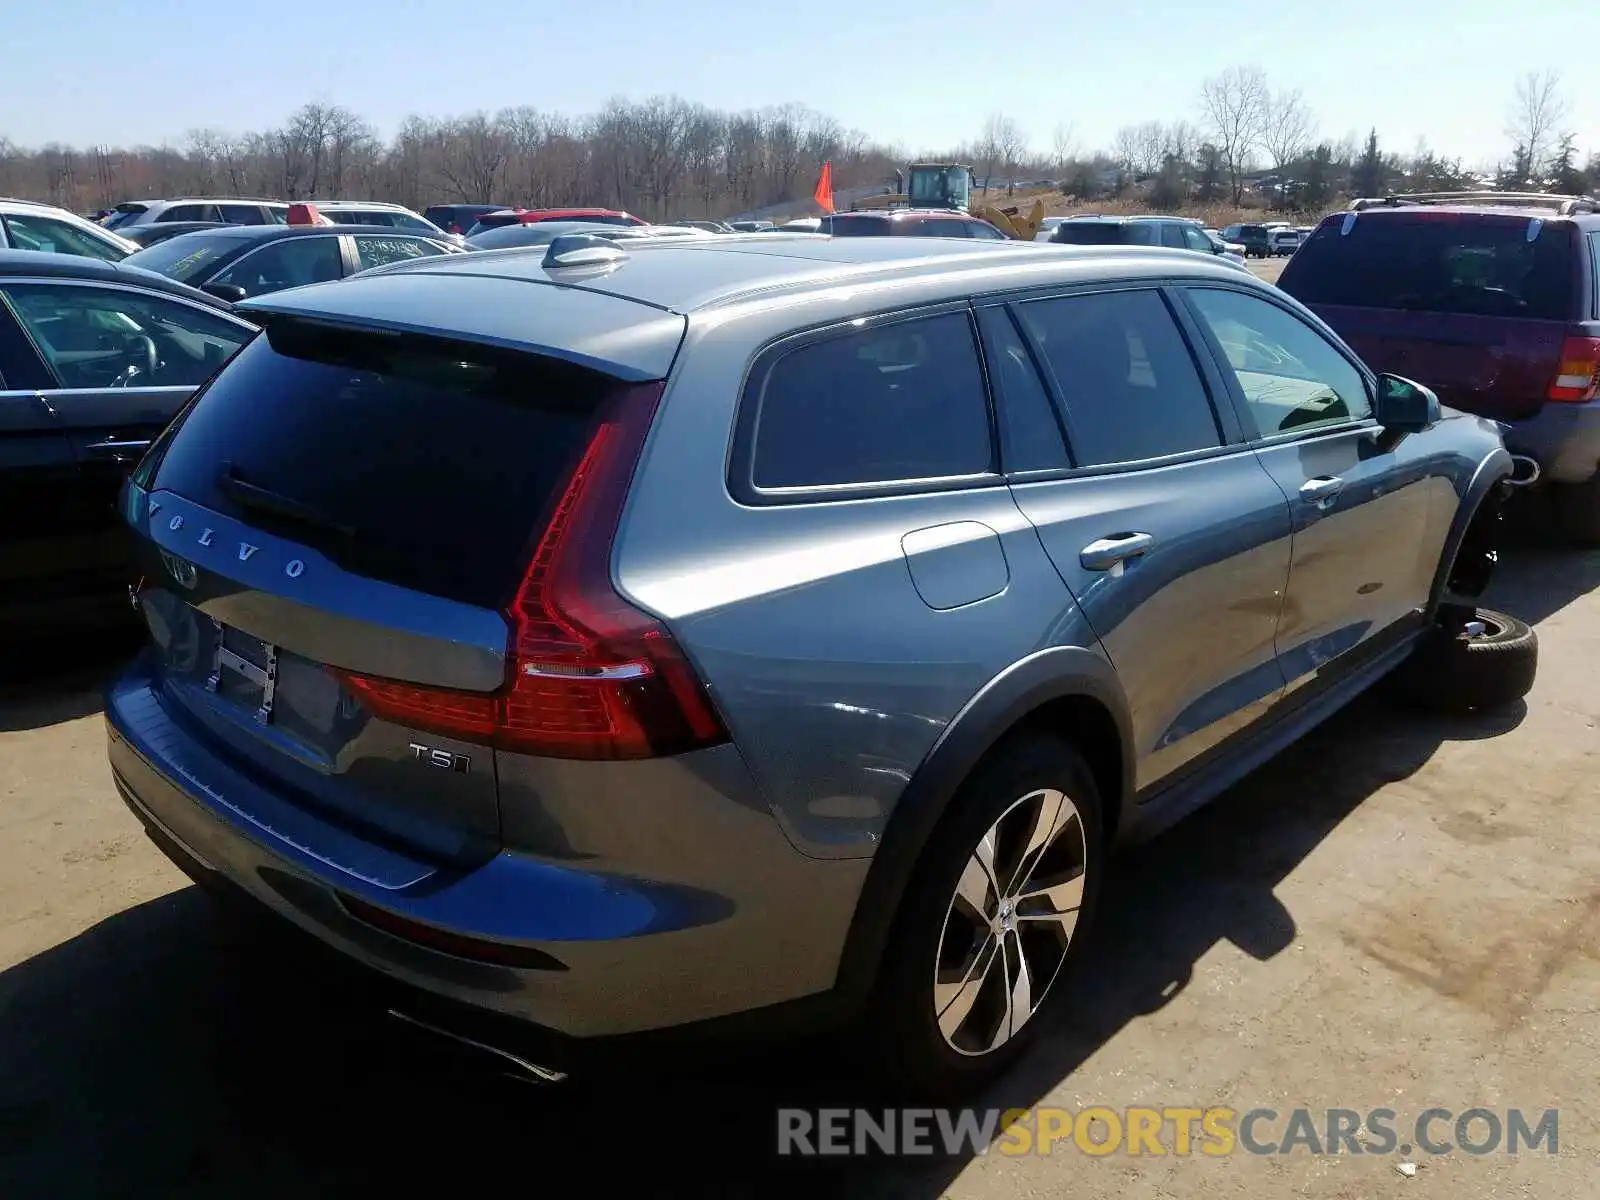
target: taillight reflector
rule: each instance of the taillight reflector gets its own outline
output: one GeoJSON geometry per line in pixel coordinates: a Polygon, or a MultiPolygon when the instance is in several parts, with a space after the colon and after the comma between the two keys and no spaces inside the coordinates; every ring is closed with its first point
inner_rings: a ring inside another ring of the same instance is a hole
{"type": "Polygon", "coordinates": [[[400,724],[523,753],[574,759],[634,759],[674,754],[728,740],[727,732],[703,685],[663,624],[625,602],[610,583],[610,555],[622,506],[663,388],[657,384],[625,390],[609,403],[584,454],[574,468],[537,545],[507,615],[510,625],[510,679],[494,694],[463,693],[341,672],[338,676],[371,712],[400,724]]]}
{"type": "Polygon", "coordinates": [[[1562,402],[1583,402],[1595,399],[1600,392],[1600,338],[1578,336],[1566,338],[1562,348],[1559,365],[1548,391],[1548,400],[1562,402]]]}

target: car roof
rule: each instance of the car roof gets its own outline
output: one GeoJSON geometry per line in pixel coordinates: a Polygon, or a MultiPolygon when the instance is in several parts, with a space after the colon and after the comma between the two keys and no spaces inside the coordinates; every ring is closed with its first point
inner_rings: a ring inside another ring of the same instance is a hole
{"type": "Polygon", "coordinates": [[[980,220],[971,214],[948,209],[916,208],[897,208],[895,209],[849,211],[830,215],[837,217],[901,219],[906,218],[928,219],[980,220]]]}
{"type": "Polygon", "coordinates": [[[1591,224],[1600,224],[1600,214],[1583,212],[1564,214],[1558,213],[1555,209],[1522,205],[1462,202],[1450,204],[1416,204],[1376,205],[1358,210],[1342,210],[1323,217],[1323,223],[1354,215],[1363,220],[1374,217],[1390,219],[1421,214],[1449,214],[1459,216],[1490,216],[1526,220],[1539,220],[1544,222],[1571,221],[1585,227],[1591,224]]]}
{"type": "Polygon", "coordinates": [[[417,296],[421,276],[450,277],[456,297],[450,304],[429,304],[415,313],[417,328],[432,328],[444,313],[469,326],[474,308],[504,307],[508,294],[502,282],[551,285],[608,295],[680,315],[755,299],[938,276],[951,296],[1055,283],[1064,276],[1192,274],[1236,277],[1236,271],[1188,251],[1146,247],[1089,247],[1069,249],[1028,241],[984,241],[901,238],[874,239],[774,232],[702,238],[649,238],[612,244],[621,255],[601,269],[544,267],[547,246],[484,251],[390,264],[337,283],[310,285],[247,302],[248,308],[362,316],[364,294],[389,309],[393,308],[378,298],[390,279],[411,279],[406,293],[417,296]]]}
{"type": "Polygon", "coordinates": [[[428,231],[398,229],[391,226],[349,224],[327,225],[234,225],[220,224],[208,229],[194,231],[213,237],[263,241],[284,238],[320,235],[331,236],[366,233],[379,234],[390,237],[430,237],[428,231]]]}
{"type": "Polygon", "coordinates": [[[0,253],[0,278],[42,277],[131,284],[181,297],[226,312],[231,312],[233,307],[226,302],[155,272],[134,266],[82,256],[23,250],[3,249],[0,253]]]}

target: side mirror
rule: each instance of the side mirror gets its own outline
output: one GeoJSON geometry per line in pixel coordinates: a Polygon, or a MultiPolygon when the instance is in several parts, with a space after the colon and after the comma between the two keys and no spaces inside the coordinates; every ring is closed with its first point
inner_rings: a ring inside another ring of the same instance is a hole
{"type": "Polygon", "coordinates": [[[1379,374],[1374,416],[1385,431],[1397,434],[1420,432],[1429,428],[1441,419],[1441,406],[1435,393],[1425,386],[1393,374],[1379,374]]]}
{"type": "Polygon", "coordinates": [[[230,303],[237,303],[246,299],[247,295],[246,289],[240,285],[221,283],[207,283],[199,289],[212,296],[226,301],[230,303]]]}

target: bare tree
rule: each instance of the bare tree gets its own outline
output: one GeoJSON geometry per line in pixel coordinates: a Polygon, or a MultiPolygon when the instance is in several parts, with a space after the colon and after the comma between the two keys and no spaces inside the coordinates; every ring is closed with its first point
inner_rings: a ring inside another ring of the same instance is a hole
{"type": "Polygon", "coordinates": [[[1059,173],[1064,173],[1077,154],[1077,141],[1072,123],[1063,122],[1056,125],[1053,132],[1051,165],[1059,173]]]}
{"type": "Polygon", "coordinates": [[[1544,73],[1529,72],[1516,82],[1513,98],[1508,111],[1506,133],[1525,155],[1530,184],[1541,176],[1548,162],[1559,127],[1567,114],[1567,104],[1562,92],[1560,75],[1552,70],[1544,73]]]}
{"type": "Polygon", "coordinates": [[[1016,166],[1026,148],[1026,137],[1016,120],[997,111],[986,118],[977,144],[974,148],[976,156],[984,162],[985,189],[994,175],[997,166],[1009,171],[1016,166]]]}
{"type": "Polygon", "coordinates": [[[1269,92],[1265,74],[1258,67],[1236,66],[1203,82],[1201,93],[1201,109],[1212,140],[1220,152],[1228,176],[1233,204],[1238,205],[1242,197],[1244,173],[1248,170],[1251,157],[1261,140],[1268,107],[1269,92]]]}
{"type": "Polygon", "coordinates": [[[1284,90],[1268,97],[1262,125],[1261,144],[1271,159],[1274,169],[1281,172],[1287,165],[1302,155],[1314,139],[1316,128],[1316,119],[1298,90],[1284,90]]]}

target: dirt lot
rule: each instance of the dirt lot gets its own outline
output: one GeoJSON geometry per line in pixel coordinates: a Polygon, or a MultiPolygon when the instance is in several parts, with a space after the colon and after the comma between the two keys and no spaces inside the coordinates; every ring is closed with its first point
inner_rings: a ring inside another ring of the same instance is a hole
{"type": "Polygon", "coordinates": [[[1396,1171],[1400,1156],[1086,1157],[1065,1144],[1050,1156],[774,1166],[774,1106],[857,1099],[847,1083],[805,1082],[773,1063],[679,1083],[574,1083],[548,1093],[419,1065],[347,998],[320,990],[287,947],[218,919],[145,840],[113,794],[104,764],[97,687],[107,668],[10,687],[0,699],[0,1197],[334,1196],[389,1190],[446,1172],[456,1185],[581,1179],[603,1193],[627,1183],[636,1195],[805,1195],[1345,1198],[1592,1197],[1600,1164],[1600,754],[1595,666],[1600,659],[1600,555],[1567,553],[1524,531],[1507,555],[1493,599],[1537,623],[1544,649],[1539,685],[1524,709],[1478,720],[1419,719],[1366,699],[1165,838],[1126,857],[1109,891],[1090,969],[1073,982],[1075,1020],[1051,1031],[1038,1053],[981,1103],[1087,1105],[1394,1108],[1404,1121],[1426,1107],[1560,1109],[1560,1154],[1422,1157],[1414,1179],[1396,1171]]]}

